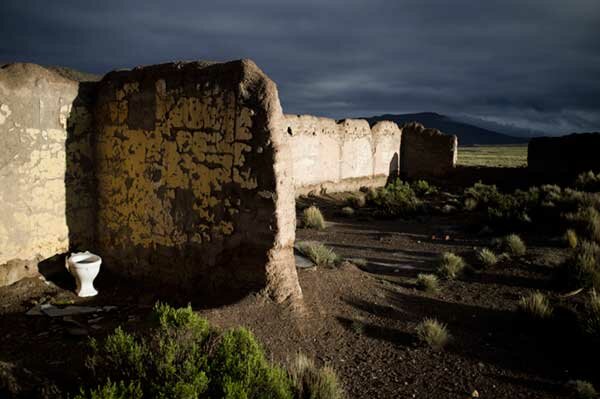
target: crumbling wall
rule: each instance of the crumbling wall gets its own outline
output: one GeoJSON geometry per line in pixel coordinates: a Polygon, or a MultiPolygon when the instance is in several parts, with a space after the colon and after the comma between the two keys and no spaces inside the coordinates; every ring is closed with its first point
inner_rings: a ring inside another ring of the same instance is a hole
{"type": "Polygon", "coordinates": [[[398,174],[398,154],[400,149],[401,131],[393,122],[380,122],[371,129],[366,120],[351,119],[339,121],[308,115],[286,115],[287,129],[293,153],[292,169],[295,182],[296,194],[304,194],[313,190],[331,192],[357,189],[362,186],[372,186],[383,185],[389,177],[398,174]]]}
{"type": "Polygon", "coordinates": [[[545,137],[533,138],[529,141],[528,148],[528,168],[535,175],[552,179],[571,179],[580,173],[590,171],[600,172],[600,157],[597,152],[600,147],[600,133],[584,133],[580,134],[575,134],[559,137],[545,137]]]}
{"type": "Polygon", "coordinates": [[[40,261],[73,248],[88,245],[93,238],[93,172],[92,163],[90,97],[86,85],[92,85],[71,80],[56,72],[34,64],[12,64],[1,66],[0,75],[0,286],[10,284],[24,277],[36,275],[40,261]]]}
{"type": "Polygon", "coordinates": [[[456,166],[458,141],[456,135],[447,135],[436,129],[429,129],[418,123],[410,123],[402,127],[402,144],[400,158],[400,173],[403,178],[411,179],[420,178],[442,177],[449,173],[456,166]]]}
{"type": "Polygon", "coordinates": [[[295,214],[289,148],[284,136],[283,117],[275,85],[252,61],[237,61],[221,64],[195,62],[160,65],[110,73],[101,80],[96,108],[97,140],[96,151],[98,190],[98,251],[105,259],[106,266],[118,273],[212,295],[241,293],[262,288],[279,300],[300,295],[293,255],[295,232],[295,214]]]}

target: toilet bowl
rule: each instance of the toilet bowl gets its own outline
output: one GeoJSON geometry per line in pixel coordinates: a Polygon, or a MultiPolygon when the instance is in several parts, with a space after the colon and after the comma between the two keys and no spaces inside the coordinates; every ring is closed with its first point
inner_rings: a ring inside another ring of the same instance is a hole
{"type": "Polygon", "coordinates": [[[74,277],[77,285],[76,292],[79,297],[88,297],[97,295],[98,293],[94,287],[93,282],[99,272],[102,259],[97,255],[96,255],[87,251],[85,252],[73,253],[68,257],[66,259],[66,267],[74,277]]]}

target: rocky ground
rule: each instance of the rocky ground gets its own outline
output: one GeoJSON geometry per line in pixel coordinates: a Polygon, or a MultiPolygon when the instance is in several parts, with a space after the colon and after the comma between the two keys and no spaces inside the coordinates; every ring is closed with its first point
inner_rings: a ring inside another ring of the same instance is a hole
{"type": "MultiPolygon", "coordinates": [[[[297,229],[297,240],[322,242],[350,261],[360,258],[368,261],[359,267],[347,261],[334,268],[320,267],[298,271],[305,301],[304,312],[296,312],[258,296],[250,296],[239,303],[219,308],[197,309],[214,324],[223,328],[242,325],[253,331],[275,361],[285,362],[297,352],[303,352],[336,368],[350,398],[523,398],[565,398],[564,383],[572,379],[598,380],[578,345],[569,338],[569,326],[549,325],[545,331],[533,328],[515,312],[520,297],[535,290],[546,292],[558,302],[562,293],[552,288],[552,269],[564,258],[565,250],[557,239],[539,233],[522,236],[530,249],[524,258],[504,262],[483,271],[472,272],[457,281],[442,281],[440,293],[428,294],[416,289],[415,277],[420,273],[434,270],[436,257],[443,251],[452,251],[472,262],[473,248],[489,245],[489,237],[480,235],[481,226],[473,226],[466,213],[432,214],[410,220],[380,220],[370,217],[367,209],[351,217],[339,216],[343,195],[306,198],[300,205],[316,204],[322,209],[328,222],[326,230],[297,229]],[[434,317],[446,324],[453,338],[446,350],[434,351],[416,339],[415,325],[426,317],[434,317]]],[[[156,298],[141,287],[124,286],[106,274],[98,279],[99,296],[92,299],[77,298],[72,293],[73,286],[68,274],[59,274],[50,281],[30,279],[0,289],[0,373],[6,386],[8,374],[31,376],[29,384],[45,385],[69,392],[90,381],[84,363],[89,337],[102,338],[120,324],[129,330],[143,332],[149,311],[156,298]],[[87,306],[89,313],[48,315],[68,311],[68,305],[87,306]]]]}

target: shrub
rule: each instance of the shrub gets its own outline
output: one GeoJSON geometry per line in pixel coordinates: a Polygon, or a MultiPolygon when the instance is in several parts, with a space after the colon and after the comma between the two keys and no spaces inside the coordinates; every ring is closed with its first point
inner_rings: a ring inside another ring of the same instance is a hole
{"type": "Polygon", "coordinates": [[[361,208],[365,206],[367,201],[365,195],[361,194],[353,194],[349,196],[348,195],[347,202],[350,207],[357,208],[361,208]]]}
{"type": "Polygon", "coordinates": [[[136,337],[118,328],[106,338],[102,345],[92,339],[92,353],[85,362],[100,382],[99,386],[90,390],[81,389],[78,399],[177,398],[221,397],[226,398],[292,398],[290,379],[284,370],[267,362],[264,353],[250,332],[242,328],[229,331],[221,335],[210,329],[208,322],[192,311],[191,307],[175,309],[167,305],[156,303],[153,312],[154,327],[143,337],[136,337]]]}
{"type": "Polygon", "coordinates": [[[437,271],[439,275],[445,278],[450,280],[455,279],[462,273],[466,265],[463,258],[451,252],[443,252],[438,261],[438,266],[437,271]]]}
{"type": "Polygon", "coordinates": [[[325,221],[323,216],[320,210],[315,206],[310,206],[303,211],[302,219],[303,223],[303,227],[307,228],[311,228],[321,230],[325,229],[325,221]]]}
{"type": "Polygon", "coordinates": [[[520,237],[516,234],[510,234],[500,239],[498,243],[500,249],[512,256],[523,256],[526,252],[526,247],[524,243],[520,237]]]}
{"type": "Polygon", "coordinates": [[[336,253],[331,249],[322,244],[318,243],[302,243],[298,245],[301,252],[305,255],[310,259],[317,265],[322,266],[334,266],[339,263],[340,259],[336,253]]]}
{"type": "Polygon", "coordinates": [[[244,328],[238,328],[224,333],[216,349],[210,365],[211,389],[212,397],[237,398],[291,398],[290,380],[284,370],[278,367],[269,365],[260,346],[249,331],[244,328]]]}
{"type": "Polygon", "coordinates": [[[567,259],[559,270],[559,279],[571,288],[592,288],[600,289],[600,246],[594,242],[582,241],[575,249],[572,256],[567,259]]]}
{"type": "Polygon", "coordinates": [[[351,207],[350,207],[346,206],[348,207],[343,207],[341,211],[342,215],[349,217],[353,216],[355,213],[354,209],[351,207]]]}
{"type": "Polygon", "coordinates": [[[413,215],[421,209],[422,203],[417,197],[415,193],[409,184],[405,183],[398,179],[377,191],[377,195],[373,196],[371,202],[377,209],[376,214],[381,216],[396,217],[404,217],[413,215]]]}
{"type": "Polygon", "coordinates": [[[565,232],[564,239],[565,241],[569,247],[573,249],[577,247],[578,241],[577,233],[573,229],[569,229],[565,232]]]}
{"type": "Polygon", "coordinates": [[[296,398],[319,399],[342,399],[344,394],[335,372],[331,367],[326,366],[322,368],[318,368],[311,359],[302,354],[298,354],[289,367],[289,373],[296,398]]]}
{"type": "Polygon", "coordinates": [[[548,319],[552,313],[552,308],[550,303],[547,297],[543,293],[539,292],[535,292],[526,297],[521,297],[519,304],[519,310],[525,315],[532,317],[533,319],[540,320],[548,319]]]}
{"type": "Polygon", "coordinates": [[[587,334],[596,339],[600,339],[600,296],[595,289],[592,289],[585,307],[584,329],[587,334]]]}
{"type": "Polygon", "coordinates": [[[570,389],[577,399],[597,399],[599,395],[595,389],[592,384],[586,381],[578,380],[573,381],[569,381],[568,385],[570,389]]]}
{"type": "Polygon", "coordinates": [[[430,185],[427,181],[423,180],[418,180],[413,182],[412,181],[411,187],[415,193],[419,196],[424,196],[436,194],[438,192],[438,188],[434,185],[430,185]]]}
{"type": "Polygon", "coordinates": [[[437,276],[433,274],[418,274],[416,284],[418,288],[424,291],[433,293],[439,291],[439,282],[437,276]]]}
{"type": "Polygon", "coordinates": [[[586,234],[590,240],[600,243],[600,212],[593,206],[579,207],[576,212],[567,214],[566,219],[572,222],[579,228],[581,232],[586,234]]]}
{"type": "Polygon", "coordinates": [[[446,325],[432,318],[426,318],[420,323],[416,327],[417,334],[420,340],[427,344],[432,348],[439,351],[445,347],[451,338],[450,334],[448,333],[446,325]]]}
{"type": "Polygon", "coordinates": [[[74,399],[84,399],[88,398],[93,399],[143,399],[143,391],[139,382],[130,382],[126,385],[122,380],[117,384],[108,379],[105,383],[94,388],[87,392],[81,387],[80,392],[74,399]]]}
{"type": "Polygon", "coordinates": [[[482,248],[484,249],[480,249],[477,253],[477,258],[481,264],[487,267],[487,266],[491,266],[495,265],[498,261],[498,260],[494,252],[487,248],[482,248]]]}
{"type": "Polygon", "coordinates": [[[589,172],[579,174],[575,181],[575,188],[579,190],[590,192],[595,192],[600,191],[600,173],[596,174],[592,171],[587,171],[589,172]]]}

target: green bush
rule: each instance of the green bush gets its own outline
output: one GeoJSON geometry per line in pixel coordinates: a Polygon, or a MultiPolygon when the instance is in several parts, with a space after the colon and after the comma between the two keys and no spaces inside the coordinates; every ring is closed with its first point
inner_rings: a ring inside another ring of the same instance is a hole
{"type": "Polygon", "coordinates": [[[320,243],[310,242],[304,242],[299,244],[298,245],[298,249],[306,256],[313,261],[316,265],[323,266],[334,266],[340,262],[339,256],[331,249],[320,243]]]}
{"type": "Polygon", "coordinates": [[[284,370],[267,362],[264,353],[250,332],[242,328],[229,331],[221,335],[212,330],[207,321],[192,311],[191,307],[176,309],[158,302],[153,311],[155,325],[144,338],[131,335],[118,328],[101,343],[93,339],[91,345],[92,352],[86,363],[100,383],[98,387],[87,390],[82,388],[77,399],[164,398],[206,398],[210,397],[231,398],[293,398],[290,379],[284,370]]]}
{"type": "Polygon", "coordinates": [[[438,260],[438,266],[437,271],[440,276],[449,280],[455,279],[461,275],[465,268],[466,264],[463,258],[451,252],[445,252],[441,254],[438,260]]]}
{"type": "Polygon", "coordinates": [[[444,348],[450,340],[451,336],[449,333],[445,324],[441,323],[435,319],[427,318],[416,326],[417,335],[421,341],[425,343],[435,350],[440,350],[444,348]]]}
{"type": "Polygon", "coordinates": [[[312,360],[302,354],[298,354],[292,363],[289,368],[289,372],[296,398],[303,399],[343,399],[344,393],[333,369],[327,366],[321,368],[317,368],[312,360]]]}
{"type": "Polygon", "coordinates": [[[417,197],[415,193],[409,184],[405,183],[398,179],[392,183],[383,188],[378,189],[376,194],[372,195],[367,194],[367,197],[376,209],[376,214],[380,216],[393,217],[404,217],[411,216],[418,212],[422,207],[422,202],[417,197]]]}
{"type": "Polygon", "coordinates": [[[439,281],[437,276],[433,274],[418,274],[416,284],[418,288],[424,291],[432,293],[439,291],[439,281]]]}
{"type": "Polygon", "coordinates": [[[484,266],[487,267],[495,265],[498,261],[497,257],[494,253],[494,252],[487,248],[483,248],[477,251],[477,258],[480,263],[484,266]]]}
{"type": "Polygon", "coordinates": [[[539,292],[535,292],[523,298],[522,296],[519,302],[519,309],[523,314],[536,320],[541,320],[548,319],[551,315],[553,311],[550,303],[547,297],[543,293],[539,292]]]}
{"type": "Polygon", "coordinates": [[[423,180],[418,180],[413,182],[412,182],[410,186],[416,194],[418,196],[425,196],[432,195],[438,193],[438,189],[435,185],[430,185],[427,181],[423,180]]]}
{"type": "Polygon", "coordinates": [[[325,229],[325,221],[323,216],[320,210],[315,206],[310,206],[303,211],[302,217],[303,227],[321,230],[325,229]]]}
{"type": "Polygon", "coordinates": [[[347,205],[353,208],[361,208],[365,206],[367,201],[365,195],[361,193],[360,194],[356,193],[347,197],[347,205]]]}
{"type": "Polygon", "coordinates": [[[223,334],[212,358],[210,364],[211,396],[234,399],[241,398],[292,398],[290,381],[285,371],[278,367],[272,366],[267,362],[262,349],[249,331],[243,328],[239,328],[223,334]]]}

